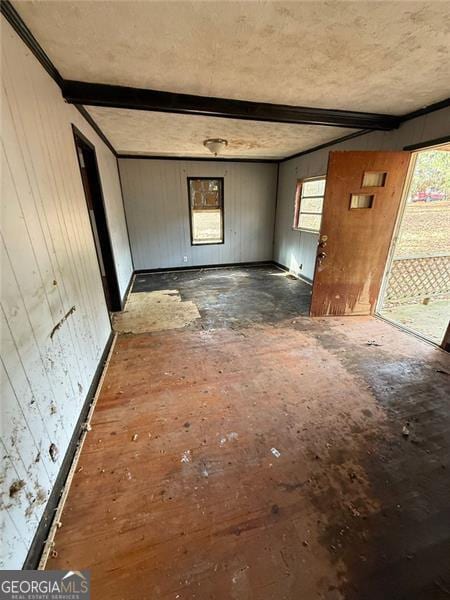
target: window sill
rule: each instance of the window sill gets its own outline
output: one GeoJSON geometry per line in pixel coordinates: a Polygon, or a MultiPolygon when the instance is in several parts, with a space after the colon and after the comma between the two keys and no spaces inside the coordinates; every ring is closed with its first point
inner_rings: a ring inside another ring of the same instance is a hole
{"type": "Polygon", "coordinates": [[[200,246],[222,245],[224,244],[224,241],[214,241],[210,242],[191,242],[191,246],[197,247],[200,246]]]}
{"type": "Polygon", "coordinates": [[[320,230],[313,230],[304,228],[300,228],[292,227],[292,229],[293,231],[304,232],[318,235],[320,234],[320,230]]]}

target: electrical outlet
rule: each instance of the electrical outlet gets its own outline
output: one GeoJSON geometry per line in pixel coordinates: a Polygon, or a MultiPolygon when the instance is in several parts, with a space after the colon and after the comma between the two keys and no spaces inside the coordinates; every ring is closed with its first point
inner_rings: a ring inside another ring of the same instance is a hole
{"type": "Polygon", "coordinates": [[[188,257],[186,256],[183,257],[183,262],[186,263],[188,262],[188,257]]]}

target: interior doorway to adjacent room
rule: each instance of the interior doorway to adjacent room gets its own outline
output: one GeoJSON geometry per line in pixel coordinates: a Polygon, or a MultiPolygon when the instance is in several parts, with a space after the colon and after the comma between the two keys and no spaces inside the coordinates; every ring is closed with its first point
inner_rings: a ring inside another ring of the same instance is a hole
{"type": "Polygon", "coordinates": [[[116,272],[103,197],[102,189],[96,155],[95,148],[79,130],[73,126],[73,130],[76,150],[89,216],[106,302],[110,312],[120,311],[122,307],[119,287],[116,272]]]}

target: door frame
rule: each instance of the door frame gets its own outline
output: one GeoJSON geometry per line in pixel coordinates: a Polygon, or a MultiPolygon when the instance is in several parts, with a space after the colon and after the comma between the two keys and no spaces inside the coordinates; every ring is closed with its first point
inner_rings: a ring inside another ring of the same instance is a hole
{"type": "Polygon", "coordinates": [[[404,147],[403,150],[411,152],[411,158],[407,174],[404,185],[402,196],[386,263],[383,275],[382,283],[374,312],[374,316],[405,332],[414,336],[440,349],[445,349],[444,347],[450,326],[450,322],[445,335],[440,344],[433,341],[416,331],[406,327],[397,322],[390,319],[380,313],[382,306],[387,286],[396,247],[406,206],[407,199],[415,169],[418,153],[442,146],[450,142],[450,136],[447,136],[418,144],[404,147]]]}
{"type": "Polygon", "coordinates": [[[83,189],[90,226],[97,258],[97,262],[102,283],[102,287],[108,312],[112,312],[121,311],[123,307],[118,280],[107,214],[104,199],[102,184],[95,146],[73,123],[72,127],[76,157],[80,171],[80,177],[83,189]],[[101,217],[104,221],[104,226],[99,228],[97,223],[97,236],[100,246],[99,250],[95,241],[96,237],[89,213],[89,208],[81,172],[81,165],[78,151],[78,147],[85,145],[92,154],[94,167],[98,181],[98,193],[97,204],[93,204],[94,217],[97,222],[97,213],[99,209],[102,213],[101,217]],[[104,267],[105,275],[103,278],[101,267],[99,252],[101,252],[101,259],[104,267]],[[108,289],[108,295],[104,287],[104,281],[108,289]]]}
{"type": "Polygon", "coordinates": [[[402,195],[390,244],[387,258],[383,274],[382,281],[375,308],[374,314],[378,317],[380,317],[387,321],[392,322],[380,314],[379,311],[382,307],[383,300],[387,285],[395,251],[399,235],[404,213],[406,207],[406,203],[415,167],[417,156],[417,152],[412,152],[410,161],[402,192],[402,195]]]}

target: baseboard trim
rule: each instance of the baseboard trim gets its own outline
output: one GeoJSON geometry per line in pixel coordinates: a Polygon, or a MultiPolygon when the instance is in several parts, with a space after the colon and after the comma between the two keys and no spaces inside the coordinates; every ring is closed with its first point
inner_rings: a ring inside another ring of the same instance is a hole
{"type": "Polygon", "coordinates": [[[272,265],[275,263],[271,260],[267,260],[265,261],[244,262],[236,263],[229,263],[205,265],[201,265],[181,267],[153,268],[155,269],[138,269],[134,271],[135,275],[158,273],[164,273],[180,271],[191,271],[211,269],[229,268],[238,267],[259,267],[272,265]]]}
{"type": "Polygon", "coordinates": [[[111,331],[96,370],[87,394],[75,428],[60,469],[43,514],[24,563],[22,569],[27,570],[34,570],[38,567],[53,520],[54,514],[57,509],[78,445],[80,439],[83,433],[83,425],[89,412],[90,407],[94,397],[104,369],[104,365],[114,339],[114,333],[111,331]]]}
{"type": "MultiPolygon", "coordinates": [[[[303,275],[297,273],[293,273],[297,278],[301,280],[310,285],[314,284],[313,283],[313,280],[303,275]]],[[[282,264],[275,261],[272,261],[272,263],[282,270],[287,272],[291,272],[291,270],[286,266],[282,264]]]]}
{"type": "MultiPolygon", "coordinates": [[[[273,260],[268,260],[264,261],[243,262],[237,263],[229,263],[178,267],[157,268],[151,269],[138,269],[134,271],[134,278],[140,275],[151,274],[166,273],[184,271],[192,271],[227,268],[246,267],[255,267],[274,266],[286,272],[291,272],[289,268],[284,265],[273,260]]],[[[299,274],[292,273],[301,280],[310,285],[312,285],[313,281],[307,277],[299,274]]]]}
{"type": "Polygon", "coordinates": [[[278,267],[279,268],[284,271],[289,272],[289,269],[284,265],[276,261],[272,261],[274,265],[278,267]]]}

